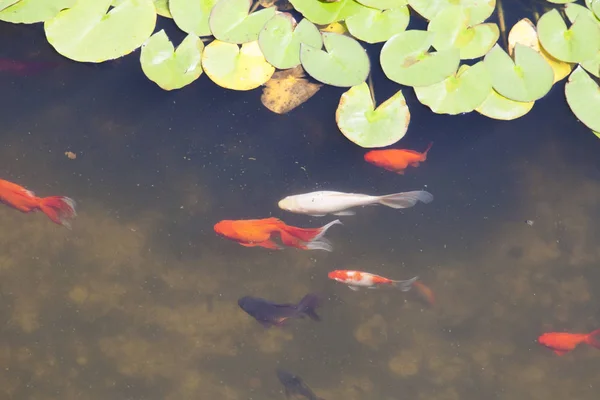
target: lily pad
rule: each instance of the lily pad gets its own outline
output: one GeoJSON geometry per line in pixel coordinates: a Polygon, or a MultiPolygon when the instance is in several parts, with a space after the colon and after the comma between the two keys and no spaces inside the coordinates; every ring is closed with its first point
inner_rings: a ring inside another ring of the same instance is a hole
{"type": "Polygon", "coordinates": [[[310,82],[304,78],[304,72],[302,66],[298,65],[297,67],[283,71],[275,72],[272,77],[265,85],[261,98],[261,102],[270,110],[278,114],[284,114],[292,110],[305,102],[318,92],[322,85],[310,82]]]}
{"type": "Polygon", "coordinates": [[[499,94],[499,93],[492,89],[492,90],[488,96],[481,105],[476,108],[476,111],[481,114],[490,118],[501,120],[511,120],[519,118],[528,113],[534,107],[534,102],[518,102],[507,98],[499,94]]]}
{"type": "Polygon", "coordinates": [[[429,52],[435,35],[431,32],[416,30],[409,30],[395,35],[385,43],[380,54],[380,62],[385,75],[394,82],[410,86],[428,86],[442,81],[456,72],[460,61],[460,53],[458,49],[451,48],[447,50],[435,52],[429,52]]]}
{"type": "Polygon", "coordinates": [[[208,44],[205,48],[202,55],[202,66],[204,71],[211,80],[220,86],[229,89],[244,91],[254,89],[264,84],[270,79],[276,69],[267,62],[262,53],[257,41],[245,43],[240,47],[236,44],[215,40],[208,44]]]}
{"type": "Polygon", "coordinates": [[[148,78],[165,90],[179,89],[193,82],[202,74],[201,57],[204,44],[196,35],[190,34],[183,40],[176,50],[164,31],[165,30],[161,30],[149,38],[142,46],[140,58],[142,69],[148,78]]]}
{"type": "Polygon", "coordinates": [[[45,22],[44,27],[47,39],[57,52],[68,58],[82,62],[101,62],[127,55],[142,45],[146,39],[150,37],[155,27],[157,15],[152,0],[127,0],[107,12],[112,0],[78,0],[73,7],[62,11],[55,17],[45,22]]]}
{"type": "Polygon", "coordinates": [[[556,4],[564,4],[571,3],[578,0],[547,0],[548,2],[556,4]]]}
{"type": "Polygon", "coordinates": [[[417,12],[428,20],[434,19],[441,11],[450,6],[456,5],[468,10],[469,18],[469,25],[472,26],[483,22],[490,17],[495,9],[496,4],[496,0],[408,0],[409,5],[417,12]]]}
{"type": "Polygon", "coordinates": [[[19,0],[0,0],[0,11],[3,10],[8,7],[14,4],[18,1],[21,1],[19,0]]]}
{"type": "Polygon", "coordinates": [[[320,31],[325,32],[335,33],[347,35],[348,37],[348,30],[344,22],[335,22],[325,25],[316,25],[319,29],[320,31]]]}
{"type": "Polygon", "coordinates": [[[518,43],[529,47],[541,54],[554,71],[554,82],[557,82],[568,76],[572,69],[572,64],[558,60],[548,54],[540,44],[535,26],[529,19],[525,18],[519,21],[512,27],[508,37],[508,46],[509,54],[514,55],[514,46],[518,43]]]}
{"type": "Polygon", "coordinates": [[[380,105],[375,109],[369,86],[364,82],[351,88],[342,95],[336,113],[336,122],[341,132],[351,141],[364,148],[386,147],[393,144],[400,140],[406,133],[410,120],[410,113],[401,90],[380,105]]]}
{"type": "Polygon", "coordinates": [[[409,1],[405,0],[355,0],[359,3],[363,5],[374,9],[385,10],[399,8],[407,5],[409,1]]]}
{"type": "Polygon", "coordinates": [[[308,74],[318,81],[334,86],[343,87],[348,87],[357,85],[365,81],[369,73],[370,67],[369,58],[364,48],[353,38],[334,33],[322,33],[323,41],[326,51],[302,43],[300,56],[302,65],[308,74]]]}
{"type": "Polygon", "coordinates": [[[376,43],[386,41],[394,35],[405,30],[408,25],[410,18],[408,7],[404,6],[383,11],[366,7],[361,7],[359,12],[349,17],[345,21],[347,26],[351,34],[358,39],[370,43],[376,43]]]}
{"type": "Polygon", "coordinates": [[[316,48],[321,48],[323,44],[321,34],[315,25],[306,19],[302,19],[298,25],[290,13],[279,13],[270,19],[264,26],[259,35],[259,43],[261,50],[267,61],[277,68],[282,69],[292,68],[300,64],[300,44],[304,43],[316,48]]]}
{"type": "Polygon", "coordinates": [[[554,80],[554,73],[551,67],[538,52],[531,48],[517,43],[514,49],[514,60],[501,48],[497,45],[485,56],[484,61],[491,75],[493,88],[500,94],[512,100],[523,102],[528,102],[536,100],[544,96],[552,87],[554,80]]]}
{"type": "Polygon", "coordinates": [[[153,0],[157,14],[164,17],[168,18],[172,18],[172,16],[170,12],[168,4],[170,0],[153,0]]]}
{"type": "Polygon", "coordinates": [[[433,45],[437,51],[444,50],[451,48],[456,48],[460,50],[460,55],[461,59],[472,59],[484,56],[496,43],[499,37],[499,31],[498,26],[494,23],[487,23],[471,26],[469,22],[469,10],[459,6],[448,6],[437,14],[431,21],[428,26],[428,31],[435,33],[433,45]]]}
{"type": "Polygon", "coordinates": [[[214,6],[210,14],[209,23],[213,36],[217,39],[221,41],[240,44],[258,40],[259,33],[267,22],[275,15],[276,7],[267,8],[248,14],[253,3],[253,0],[219,0],[214,6]]]}
{"type": "Polygon", "coordinates": [[[540,42],[546,51],[554,57],[562,61],[577,63],[592,59],[600,49],[600,27],[596,21],[586,13],[580,13],[570,28],[567,29],[566,24],[558,11],[555,9],[544,14],[538,22],[537,27],[540,42]]]}
{"type": "Polygon", "coordinates": [[[76,0],[21,0],[5,8],[0,11],[0,21],[4,21],[12,23],[19,23],[30,24],[45,21],[55,17],[61,10],[72,7],[75,4],[76,0]]]}
{"type": "Polygon", "coordinates": [[[415,87],[415,92],[420,102],[428,107],[434,112],[440,114],[448,114],[453,115],[470,112],[482,104],[492,90],[491,81],[488,71],[484,63],[480,61],[472,66],[462,65],[459,69],[456,74],[447,78],[443,81],[430,86],[422,87],[415,87]]]}
{"type": "Polygon", "coordinates": [[[565,86],[565,93],[567,101],[571,109],[578,119],[586,125],[587,127],[596,132],[600,132],[600,97],[600,89],[596,83],[581,67],[577,67],[570,76],[565,86]]]}
{"type": "Polygon", "coordinates": [[[194,34],[198,36],[210,36],[212,33],[209,24],[209,18],[211,10],[218,0],[169,0],[168,5],[174,21],[181,30],[189,34],[194,34]]]}
{"type": "Polygon", "coordinates": [[[327,2],[316,0],[290,0],[295,10],[302,14],[306,18],[315,24],[320,24],[324,25],[341,20],[340,14],[347,4],[354,0],[342,0],[335,2],[327,2]]]}

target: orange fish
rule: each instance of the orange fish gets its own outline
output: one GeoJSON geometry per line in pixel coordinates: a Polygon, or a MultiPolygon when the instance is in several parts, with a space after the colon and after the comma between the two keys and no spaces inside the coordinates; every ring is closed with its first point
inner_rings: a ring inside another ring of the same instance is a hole
{"type": "Polygon", "coordinates": [[[262,247],[277,250],[282,248],[272,240],[274,234],[279,234],[281,241],[284,246],[293,247],[305,250],[319,250],[332,251],[332,247],[329,241],[323,237],[327,230],[332,226],[337,224],[341,224],[340,220],[335,220],[320,228],[306,229],[287,225],[282,221],[276,218],[265,218],[267,219],[247,220],[223,220],[214,225],[214,229],[216,233],[229,239],[233,240],[246,247],[262,247]]]}
{"type": "Polygon", "coordinates": [[[22,212],[27,213],[37,210],[41,210],[45,214],[54,222],[71,229],[71,220],[77,216],[75,209],[76,203],[71,198],[59,196],[55,196],[42,198],[38,197],[32,192],[23,187],[5,180],[0,179],[0,202],[12,207],[22,212]]]}
{"type": "Polygon", "coordinates": [[[425,299],[430,306],[434,306],[435,304],[435,296],[433,292],[430,288],[423,284],[418,281],[417,281],[413,283],[413,285],[418,293],[425,299]]]}
{"type": "Polygon", "coordinates": [[[553,350],[558,355],[563,355],[572,350],[581,343],[585,343],[598,349],[600,349],[600,328],[588,334],[579,334],[559,332],[543,333],[538,339],[539,343],[553,350]]]}
{"type": "Polygon", "coordinates": [[[382,168],[403,175],[408,166],[417,167],[419,164],[427,159],[427,154],[434,143],[430,142],[426,150],[422,153],[416,151],[405,149],[374,150],[367,152],[364,156],[365,161],[382,168]]]}

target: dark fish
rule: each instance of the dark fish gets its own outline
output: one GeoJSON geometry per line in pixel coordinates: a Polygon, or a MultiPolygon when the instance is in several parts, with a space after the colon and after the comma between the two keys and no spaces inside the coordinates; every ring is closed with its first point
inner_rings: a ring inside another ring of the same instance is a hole
{"type": "Polygon", "coordinates": [[[315,309],[319,304],[319,298],[314,294],[308,294],[297,304],[277,304],[267,300],[260,298],[248,296],[243,297],[238,300],[238,305],[247,313],[256,319],[263,327],[280,326],[283,322],[289,318],[303,318],[305,314],[315,321],[320,321],[320,317],[316,313],[315,309]]]}
{"type": "Polygon", "coordinates": [[[300,377],[290,372],[286,371],[282,369],[277,369],[276,371],[278,378],[283,385],[285,389],[285,394],[287,398],[293,395],[300,395],[304,397],[309,400],[324,400],[321,398],[317,397],[314,393],[306,384],[300,377]]]}

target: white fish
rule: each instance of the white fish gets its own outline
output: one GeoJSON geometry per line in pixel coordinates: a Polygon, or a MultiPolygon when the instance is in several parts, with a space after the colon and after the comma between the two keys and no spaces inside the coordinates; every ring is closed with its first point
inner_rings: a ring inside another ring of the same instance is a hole
{"type": "Polygon", "coordinates": [[[412,207],[419,201],[426,203],[430,203],[433,199],[433,195],[426,191],[419,190],[379,196],[375,196],[363,194],[337,192],[333,191],[320,191],[303,194],[289,196],[279,201],[278,206],[282,209],[290,212],[315,216],[323,216],[327,214],[332,214],[340,216],[347,215],[354,215],[355,211],[347,210],[354,207],[381,204],[395,209],[408,208],[412,207]]]}

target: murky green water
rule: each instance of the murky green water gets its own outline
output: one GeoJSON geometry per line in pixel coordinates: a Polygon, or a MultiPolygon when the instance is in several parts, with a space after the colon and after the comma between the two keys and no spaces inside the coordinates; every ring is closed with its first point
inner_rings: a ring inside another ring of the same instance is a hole
{"type": "MultiPolygon", "coordinates": [[[[74,65],[54,55],[36,29],[0,25],[5,58],[59,60],[61,66],[29,78],[1,72],[0,177],[27,186],[41,196],[67,195],[77,200],[79,215],[71,232],[52,223],[42,214],[24,215],[7,207],[0,207],[0,397],[10,399],[219,399],[284,399],[274,368],[281,367],[299,374],[318,395],[328,400],[597,399],[599,351],[584,345],[562,358],[534,342],[545,331],[587,332],[600,327],[598,308],[600,283],[597,217],[600,192],[599,141],[570,114],[559,84],[524,119],[502,123],[474,115],[450,117],[432,115],[407,92],[413,122],[402,146],[419,150],[434,141],[427,163],[401,177],[364,163],[363,150],[348,142],[336,129],[333,113],[341,90],[325,88],[302,108],[284,117],[271,114],[259,104],[260,92],[236,93],[221,91],[204,78],[180,92],[163,92],[142,76],[136,55],[107,66],[74,65]],[[216,236],[211,227],[221,219],[280,217],[289,224],[317,228],[332,219],[287,214],[277,209],[277,201],[286,195],[322,189],[385,194],[425,187],[436,196],[433,203],[402,211],[379,207],[364,208],[328,233],[335,252],[287,250],[277,252],[244,247],[216,236]],[[295,302],[308,292],[321,292],[327,300],[319,311],[324,321],[296,320],[283,329],[266,330],[237,307],[237,298],[250,294],[279,302],[295,302]],[[359,269],[402,280],[416,275],[436,293],[437,307],[428,307],[414,292],[384,291],[355,292],[326,278],[332,269],[359,269]],[[74,161],[65,156],[66,150],[78,154],[74,161]]],[[[382,100],[398,89],[391,87],[376,91],[382,100]]]]}

